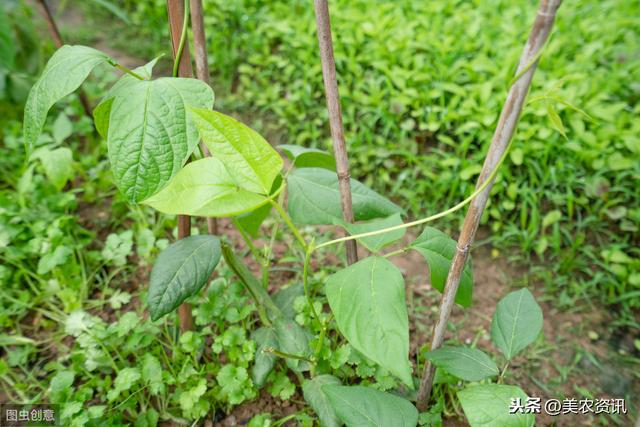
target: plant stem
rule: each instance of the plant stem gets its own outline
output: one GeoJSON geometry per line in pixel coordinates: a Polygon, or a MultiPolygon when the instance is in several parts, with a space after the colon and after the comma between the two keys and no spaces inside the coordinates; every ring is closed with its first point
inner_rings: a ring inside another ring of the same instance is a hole
{"type": "Polygon", "coordinates": [[[144,77],[125,67],[121,65],[110,59],[109,58],[108,63],[117,69],[136,78],[137,79],[142,80],[146,80],[144,77]]]}
{"type": "Polygon", "coordinates": [[[179,40],[178,49],[174,59],[173,69],[172,73],[173,77],[177,77],[179,68],[183,53],[186,42],[188,21],[189,17],[189,0],[184,0],[183,18],[181,34],[179,40]]]}
{"type": "Polygon", "coordinates": [[[293,222],[289,216],[279,203],[271,199],[270,198],[270,203],[273,205],[292,232],[306,253],[308,247],[306,242],[302,236],[299,230],[293,223],[293,222]]]}
{"type": "MultiPolygon", "coordinates": [[[[341,203],[344,220],[349,223],[353,223],[354,219],[347,152],[341,114],[341,110],[332,40],[329,10],[327,0],[314,0],[314,6],[316,17],[317,33],[321,60],[323,79],[325,89],[331,134],[341,197],[341,203]]],[[[357,262],[357,248],[355,240],[351,240],[346,243],[347,261],[349,265],[357,262]]]]}
{"type": "Polygon", "coordinates": [[[313,365],[315,362],[307,357],[303,356],[290,354],[285,352],[283,352],[272,347],[267,347],[263,349],[263,352],[272,354],[279,357],[297,360],[305,361],[313,365]]]}
{"type": "MultiPolygon", "coordinates": [[[[433,336],[430,349],[435,350],[442,345],[448,321],[451,313],[463,270],[490,193],[497,168],[504,159],[510,145],[536,68],[539,55],[551,32],[557,10],[563,0],[541,0],[536,18],[520,59],[515,81],[510,88],[477,184],[478,189],[482,189],[478,196],[468,209],[447,278],[442,298],[439,318],[433,330],[433,336]]],[[[427,361],[424,366],[422,378],[417,398],[417,407],[421,412],[427,409],[431,393],[436,366],[427,361]]]]}
{"type": "Polygon", "coordinates": [[[459,203],[446,210],[425,218],[402,224],[395,226],[364,233],[348,236],[328,241],[317,246],[316,249],[347,241],[386,233],[388,232],[402,229],[420,225],[430,222],[448,215],[460,209],[472,201],[475,197],[486,189],[490,185],[497,174],[499,168],[506,158],[511,144],[510,140],[503,154],[497,162],[488,179],[481,184],[471,195],[459,203]]]}
{"type": "Polygon", "coordinates": [[[318,314],[316,311],[312,301],[310,292],[309,288],[308,277],[309,270],[310,260],[313,250],[313,240],[309,246],[308,250],[306,251],[304,264],[303,269],[303,287],[307,303],[310,307],[313,315],[316,321],[322,326],[322,323],[318,314]]]}

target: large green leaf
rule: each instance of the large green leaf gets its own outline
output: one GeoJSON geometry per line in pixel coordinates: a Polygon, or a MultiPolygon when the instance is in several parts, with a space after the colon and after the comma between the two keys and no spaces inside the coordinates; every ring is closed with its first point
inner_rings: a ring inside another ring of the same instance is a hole
{"type": "Polygon", "coordinates": [[[395,375],[413,389],[412,368],[408,358],[409,348],[408,316],[405,300],[405,291],[403,277],[397,267],[385,258],[376,256],[364,259],[330,276],[326,282],[326,294],[340,331],[354,348],[395,375]]]}
{"type": "MultiPolygon", "coordinates": [[[[347,223],[342,220],[335,222],[339,225],[346,229],[351,235],[353,235],[370,232],[379,230],[403,224],[400,212],[383,219],[377,219],[363,223],[347,223]]],[[[378,252],[384,247],[395,242],[405,236],[406,228],[400,229],[372,236],[365,237],[358,239],[360,243],[372,252],[378,252]]]]}
{"type": "Polygon", "coordinates": [[[300,168],[307,167],[315,167],[327,169],[336,172],[336,165],[335,158],[330,154],[324,151],[312,148],[308,148],[296,145],[281,144],[276,147],[285,153],[295,166],[300,168]]]}
{"type": "Polygon", "coordinates": [[[467,381],[479,381],[499,374],[498,368],[491,358],[481,351],[477,349],[462,347],[442,347],[427,353],[426,358],[433,362],[436,366],[461,379],[467,381]]]}
{"type": "MultiPolygon", "coordinates": [[[[126,97],[131,86],[135,84],[140,80],[129,74],[124,74],[109,90],[97,106],[93,110],[94,123],[97,131],[105,140],[108,136],[108,129],[110,120],[111,108],[114,100],[116,96],[121,95],[126,97]]],[[[153,68],[160,57],[157,57],[143,66],[135,68],[133,72],[148,80],[151,80],[153,68]]]]}
{"type": "Polygon", "coordinates": [[[182,167],[198,143],[197,131],[191,120],[187,116],[187,106],[191,105],[208,108],[212,108],[214,97],[211,88],[205,83],[196,79],[178,78],[161,78],[153,81],[139,80],[128,85],[126,92],[116,96],[111,106],[108,135],[109,156],[116,184],[129,201],[136,202],[147,198],[163,188],[182,167]]]}
{"type": "Polygon", "coordinates": [[[256,193],[269,194],[275,179],[279,175],[283,165],[282,158],[261,135],[242,123],[230,117],[218,112],[199,108],[191,108],[192,115],[202,139],[214,156],[222,161],[230,174],[241,188],[256,193]]]}
{"type": "Polygon", "coordinates": [[[416,427],[418,420],[418,411],[410,402],[398,396],[363,386],[348,386],[326,385],[321,388],[326,394],[333,408],[340,419],[349,427],[416,427]]]}
{"type": "Polygon", "coordinates": [[[531,414],[518,413],[510,414],[510,406],[513,399],[519,399],[524,403],[527,399],[526,394],[519,388],[515,386],[492,384],[469,386],[457,393],[458,398],[471,427],[530,427],[534,425],[535,420],[535,416],[531,414]]]}
{"type": "MultiPolygon", "coordinates": [[[[330,224],[343,219],[338,179],[336,174],[326,169],[318,168],[304,168],[294,170],[287,178],[289,195],[288,210],[294,222],[298,224],[330,224]]],[[[384,197],[355,180],[351,179],[350,183],[351,187],[354,216],[356,221],[387,217],[396,213],[400,213],[402,209],[384,197]]]]}
{"type": "Polygon", "coordinates": [[[106,54],[95,49],[84,46],[71,46],[65,45],[58,49],[48,62],[42,74],[31,89],[25,106],[24,117],[24,125],[23,129],[25,142],[28,152],[33,148],[42,130],[48,112],[53,104],[77,89],[97,65],[107,63],[111,60],[106,54]]]}
{"type": "Polygon", "coordinates": [[[260,327],[252,333],[251,338],[257,343],[255,358],[251,373],[253,382],[260,388],[264,385],[269,374],[272,370],[275,364],[277,358],[274,354],[264,351],[269,348],[277,348],[277,337],[274,329],[270,327],[260,327]]]}
{"type": "Polygon", "coordinates": [[[318,416],[322,427],[340,427],[342,424],[328,399],[328,398],[322,387],[329,385],[341,385],[340,380],[332,375],[319,375],[303,382],[302,387],[304,399],[313,409],[318,416]]]}
{"type": "Polygon", "coordinates": [[[251,211],[265,204],[269,200],[266,196],[243,189],[239,187],[222,163],[216,157],[208,157],[188,164],[181,170],[177,174],[164,189],[142,202],[164,213],[214,217],[228,217],[251,211]]]}
{"type": "Polygon", "coordinates": [[[505,356],[508,360],[512,359],[515,355],[527,346],[535,341],[542,328],[543,322],[543,316],[542,311],[529,290],[525,288],[518,291],[511,292],[498,303],[492,321],[491,330],[491,334],[493,342],[505,356]]]}
{"type": "MultiPolygon", "coordinates": [[[[309,343],[311,338],[309,334],[306,330],[293,320],[281,318],[276,320],[274,325],[278,343],[278,350],[291,355],[304,357],[308,357],[311,353],[309,343]]],[[[296,371],[306,371],[310,369],[310,364],[306,361],[287,357],[286,362],[289,368],[296,371]]]]}
{"type": "MultiPolygon", "coordinates": [[[[444,233],[432,227],[426,227],[417,239],[412,243],[411,247],[421,253],[426,260],[429,266],[431,285],[440,292],[444,291],[445,284],[451,263],[456,251],[456,242],[444,233]]],[[[465,307],[469,307],[472,301],[473,283],[473,276],[469,260],[462,273],[458,290],[456,295],[455,302],[465,307]]]]}
{"type": "Polygon", "coordinates": [[[189,297],[197,293],[207,282],[220,259],[221,253],[220,241],[217,237],[208,235],[192,236],[180,240],[172,244],[160,253],[151,271],[148,304],[152,320],[156,320],[174,310],[189,297]]]}

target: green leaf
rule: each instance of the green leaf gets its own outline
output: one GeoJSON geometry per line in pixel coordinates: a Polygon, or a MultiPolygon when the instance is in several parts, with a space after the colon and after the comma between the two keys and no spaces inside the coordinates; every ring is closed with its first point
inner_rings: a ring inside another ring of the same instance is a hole
{"type": "MultiPolygon", "coordinates": [[[[432,227],[426,227],[425,229],[412,244],[411,247],[423,255],[429,266],[431,285],[440,292],[444,291],[445,284],[451,263],[456,251],[456,242],[444,233],[432,227]]],[[[456,295],[455,302],[465,307],[469,307],[472,301],[473,283],[473,276],[470,264],[468,261],[461,275],[460,284],[456,295]]]]}
{"type": "Polygon", "coordinates": [[[107,397],[110,402],[116,400],[120,395],[124,391],[130,390],[141,378],[141,374],[139,368],[124,368],[118,372],[112,388],[107,392],[107,397]]]}
{"type": "MultiPolygon", "coordinates": [[[[295,170],[287,176],[289,197],[288,204],[289,213],[295,223],[305,225],[332,224],[343,219],[338,179],[336,174],[328,170],[320,168],[304,168],[295,170]]],[[[350,179],[354,216],[356,221],[385,217],[402,212],[401,208],[377,193],[355,180],[350,179]]]]}
{"type": "Polygon", "coordinates": [[[182,214],[196,216],[221,217],[228,217],[251,211],[267,203],[269,199],[265,196],[239,187],[220,160],[214,157],[208,157],[188,164],[181,170],[177,174],[164,189],[142,202],[161,212],[169,214],[182,214]]]}
{"type": "Polygon", "coordinates": [[[109,57],[102,52],[85,46],[71,46],[65,45],[56,51],[47,64],[42,74],[31,89],[25,106],[24,119],[24,138],[28,153],[30,153],[42,130],[49,109],[58,101],[76,90],[96,66],[110,61],[109,57]]]}
{"type": "Polygon", "coordinates": [[[340,380],[332,375],[319,375],[303,382],[302,388],[305,401],[311,406],[320,419],[321,426],[326,427],[339,427],[343,424],[338,417],[322,387],[330,385],[341,385],[340,380]]]}
{"type": "Polygon", "coordinates": [[[71,395],[73,391],[72,387],[74,382],[75,376],[74,371],[60,371],[51,379],[49,387],[49,399],[51,403],[57,404],[66,402],[71,395]]]}
{"type": "Polygon", "coordinates": [[[11,22],[9,18],[9,15],[4,8],[0,5],[0,68],[4,68],[9,70],[13,69],[15,61],[15,47],[14,34],[11,22]]]}
{"type": "Polygon", "coordinates": [[[434,365],[463,380],[468,381],[479,381],[499,374],[499,370],[493,360],[483,352],[477,349],[462,347],[442,347],[427,353],[425,357],[434,363],[434,365]]]}
{"type": "Polygon", "coordinates": [[[271,353],[263,351],[268,348],[277,348],[277,337],[274,329],[270,327],[260,327],[252,333],[251,338],[257,344],[254,364],[251,371],[252,380],[258,388],[264,386],[268,376],[274,367],[277,357],[271,353]]]}
{"type": "Polygon", "coordinates": [[[542,227],[543,229],[547,227],[556,223],[562,219],[562,212],[559,210],[552,210],[545,215],[542,222],[542,227]]]}
{"type": "MultiPolygon", "coordinates": [[[[308,357],[311,352],[309,344],[311,338],[309,334],[306,330],[293,320],[281,319],[276,320],[274,325],[278,343],[278,350],[291,355],[304,357],[308,357]]],[[[307,361],[289,358],[287,358],[286,363],[289,368],[299,372],[310,370],[310,365],[307,361]]]]}
{"type": "Polygon", "coordinates": [[[37,149],[32,155],[30,159],[39,159],[41,162],[46,176],[58,190],[61,190],[70,179],[74,177],[72,152],[69,148],[63,147],[52,150],[46,147],[37,149]]]}
{"type": "Polygon", "coordinates": [[[151,395],[157,395],[162,390],[163,390],[162,367],[158,359],[150,353],[146,353],[143,358],[142,367],[142,379],[149,387],[149,391],[151,395]]]}
{"type": "Polygon", "coordinates": [[[492,341],[500,350],[505,356],[510,361],[515,355],[527,346],[534,342],[542,329],[543,323],[543,314],[541,309],[528,289],[524,288],[518,291],[511,292],[498,303],[492,320],[491,331],[492,341]]]}
{"type": "Polygon", "coordinates": [[[70,255],[73,253],[72,249],[66,246],[61,245],[56,247],[53,251],[48,253],[41,257],[38,263],[37,270],[37,274],[41,275],[45,274],[49,272],[54,268],[65,263],[70,255]]]}
{"type": "MultiPolygon", "coordinates": [[[[341,220],[336,223],[346,229],[352,235],[375,231],[403,224],[400,212],[386,218],[373,220],[365,223],[358,223],[352,224],[341,220]]],[[[381,234],[357,239],[360,243],[372,252],[378,252],[384,247],[395,242],[404,236],[407,229],[403,228],[397,230],[391,231],[381,234]]]]}
{"type": "Polygon", "coordinates": [[[297,168],[314,167],[322,168],[336,172],[336,165],[335,158],[330,154],[324,151],[312,148],[308,148],[295,145],[281,144],[276,147],[285,153],[297,168]]]}
{"type": "Polygon", "coordinates": [[[281,289],[272,296],[273,301],[280,310],[282,314],[285,318],[294,319],[297,313],[294,307],[294,303],[297,297],[304,295],[304,289],[302,283],[296,283],[281,289]]]}
{"type": "Polygon", "coordinates": [[[138,80],[127,86],[126,93],[117,93],[111,106],[108,135],[109,158],[117,186],[131,203],[143,200],[161,190],[183,166],[198,143],[197,131],[191,120],[187,115],[187,106],[191,105],[208,108],[212,108],[214,97],[213,92],[207,84],[196,79],[178,78],[160,78],[152,81],[138,80]]]}
{"type": "Polygon", "coordinates": [[[363,386],[348,386],[326,385],[322,387],[338,417],[349,427],[416,427],[418,420],[418,411],[410,402],[400,397],[363,386]]]}
{"type": "MultiPolygon", "coordinates": [[[[110,89],[93,111],[94,123],[97,131],[103,138],[107,139],[108,135],[108,130],[112,105],[116,96],[121,95],[126,97],[132,85],[134,85],[140,80],[129,74],[124,74],[110,89]]],[[[137,67],[132,71],[150,81],[152,75],[152,71],[160,56],[159,56],[143,66],[137,67]]]]}
{"type": "Polygon", "coordinates": [[[217,237],[209,235],[201,235],[184,238],[172,244],[160,253],[151,271],[148,304],[152,320],[156,320],[174,310],[189,297],[197,293],[207,282],[220,259],[221,253],[220,241],[217,237]]]}
{"type": "Polygon", "coordinates": [[[456,393],[471,427],[501,427],[505,426],[514,427],[530,427],[534,425],[535,421],[535,416],[531,414],[518,413],[510,414],[510,407],[512,399],[521,399],[522,402],[526,402],[527,398],[526,394],[518,387],[515,386],[492,384],[470,386],[456,393]]]}
{"type": "Polygon", "coordinates": [[[67,116],[63,113],[59,114],[54,123],[52,131],[54,140],[57,143],[61,143],[70,136],[73,132],[73,127],[71,122],[67,116]]]}
{"type": "Polygon", "coordinates": [[[397,267],[385,258],[376,256],[364,259],[330,276],[326,282],[326,294],[340,331],[354,348],[399,378],[413,390],[412,367],[409,361],[409,340],[408,317],[405,299],[405,291],[403,277],[397,267]]]}
{"type": "Polygon", "coordinates": [[[278,154],[264,138],[252,129],[240,122],[219,112],[198,108],[191,108],[192,115],[202,139],[213,155],[223,163],[239,187],[247,191],[268,195],[275,179],[279,175],[283,165],[282,159],[278,154]]]}
{"type": "Polygon", "coordinates": [[[257,238],[260,227],[264,221],[268,216],[272,208],[272,204],[266,204],[250,212],[235,217],[235,220],[240,227],[251,236],[254,238],[257,238]]]}
{"type": "Polygon", "coordinates": [[[565,129],[562,121],[555,108],[551,102],[546,102],[546,106],[549,119],[554,129],[556,129],[566,140],[567,138],[565,129]]]}

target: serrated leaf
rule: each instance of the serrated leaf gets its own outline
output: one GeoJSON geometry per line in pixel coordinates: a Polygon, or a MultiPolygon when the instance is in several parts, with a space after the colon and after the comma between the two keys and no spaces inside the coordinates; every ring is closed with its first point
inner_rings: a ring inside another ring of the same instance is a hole
{"type": "MultiPolygon", "coordinates": [[[[289,199],[288,200],[288,211],[295,223],[305,225],[332,224],[343,219],[338,179],[336,174],[328,170],[320,168],[303,168],[294,170],[287,178],[289,199]]],[[[351,187],[354,216],[356,221],[363,221],[385,217],[402,212],[401,208],[379,194],[355,180],[351,179],[350,183],[351,187]]]]}
{"type": "Polygon", "coordinates": [[[412,367],[409,361],[409,340],[408,317],[405,299],[404,279],[398,268],[385,258],[374,256],[360,261],[328,277],[325,290],[329,304],[337,322],[339,330],[347,339],[352,346],[372,360],[399,378],[413,390],[412,367]]]}
{"type": "Polygon", "coordinates": [[[260,227],[264,221],[268,216],[272,208],[272,204],[266,204],[250,212],[240,215],[235,218],[236,223],[247,233],[254,238],[257,238],[260,227]]]}
{"type": "Polygon", "coordinates": [[[336,172],[336,165],[335,158],[330,154],[324,151],[312,148],[308,148],[296,145],[281,144],[276,147],[286,154],[296,167],[302,168],[307,167],[315,167],[322,168],[336,172]]]}
{"type": "Polygon", "coordinates": [[[145,353],[142,364],[142,379],[149,387],[149,391],[152,395],[156,395],[163,389],[162,371],[162,367],[158,359],[150,353],[145,353]]]}
{"type": "Polygon", "coordinates": [[[31,157],[33,159],[39,159],[41,162],[46,176],[58,190],[62,189],[68,180],[72,179],[74,175],[73,168],[73,163],[72,152],[69,148],[63,147],[52,150],[50,150],[46,147],[35,150],[31,157]]]}
{"type": "MultiPolygon", "coordinates": [[[[311,354],[309,343],[311,338],[308,332],[293,320],[279,318],[275,322],[274,326],[277,338],[278,345],[277,349],[285,353],[296,356],[307,357],[311,354]]],[[[285,362],[290,369],[300,372],[309,370],[311,366],[307,361],[289,358],[285,362]]]]}
{"type": "MultiPolygon", "coordinates": [[[[337,224],[346,229],[352,235],[375,231],[403,224],[400,212],[386,218],[373,220],[368,222],[351,224],[344,221],[337,221],[337,224]]],[[[381,234],[357,239],[360,243],[372,252],[378,252],[384,247],[393,243],[405,236],[406,228],[395,230],[381,234]]]]}
{"type": "Polygon", "coordinates": [[[542,329],[543,323],[543,315],[541,309],[528,289],[524,288],[518,291],[511,292],[498,303],[492,320],[491,331],[492,341],[505,356],[510,361],[515,355],[527,346],[534,342],[542,329]]]}
{"type": "Polygon", "coordinates": [[[304,295],[304,289],[302,283],[296,283],[281,289],[272,296],[273,301],[280,310],[282,314],[285,318],[294,319],[297,313],[294,308],[294,303],[297,297],[304,295]]]}
{"type": "Polygon", "coordinates": [[[274,329],[270,327],[260,327],[251,334],[251,339],[255,341],[257,345],[256,347],[255,360],[251,372],[252,379],[256,386],[260,387],[264,386],[268,376],[274,367],[277,357],[271,353],[265,351],[265,349],[277,347],[277,337],[274,329]]]}
{"type": "Polygon", "coordinates": [[[322,387],[329,385],[341,385],[340,380],[332,375],[319,375],[303,382],[302,387],[304,399],[313,409],[318,416],[322,427],[339,427],[343,424],[338,417],[322,387]]]}
{"type": "Polygon", "coordinates": [[[48,111],[56,102],[76,90],[82,83],[93,69],[100,64],[107,63],[111,59],[105,54],[95,49],[84,46],[73,46],[65,45],[56,51],[45,67],[42,74],[31,89],[25,106],[23,131],[28,154],[37,141],[45,122],[48,111]]]}
{"type": "Polygon", "coordinates": [[[425,357],[434,363],[434,365],[463,380],[468,381],[479,381],[499,374],[498,368],[491,358],[478,349],[462,347],[442,347],[427,353],[425,357]]]}
{"type": "Polygon", "coordinates": [[[230,117],[218,112],[199,108],[191,108],[192,116],[202,139],[213,155],[223,163],[239,187],[245,190],[266,195],[270,192],[275,179],[279,175],[283,165],[282,159],[269,143],[259,134],[244,124],[230,117]]]}
{"type": "Polygon", "coordinates": [[[132,82],[127,88],[126,93],[116,95],[112,104],[109,122],[108,141],[109,158],[117,186],[130,202],[137,202],[145,199],[162,189],[183,166],[198,143],[197,131],[187,114],[187,106],[191,105],[209,108],[213,105],[213,93],[209,85],[196,79],[178,78],[160,78],[152,81],[140,80],[132,82]]]}
{"type": "Polygon", "coordinates": [[[519,387],[506,385],[489,384],[468,387],[456,393],[471,427],[501,427],[505,426],[514,427],[530,427],[534,425],[535,421],[535,417],[532,413],[527,414],[521,413],[510,414],[510,406],[513,399],[520,399],[523,403],[527,401],[527,396],[519,387]]]}
{"type": "Polygon", "coordinates": [[[161,212],[169,214],[181,214],[197,216],[220,217],[229,217],[253,210],[267,203],[269,199],[265,196],[239,187],[220,160],[214,157],[208,157],[188,164],[173,178],[165,188],[142,202],[161,212]]]}
{"type": "Polygon", "coordinates": [[[321,388],[326,394],[333,408],[340,419],[349,427],[415,427],[418,422],[418,411],[410,402],[400,397],[364,386],[348,386],[326,385],[321,388]]]}
{"type": "MultiPolygon", "coordinates": [[[[429,266],[431,286],[443,293],[446,280],[453,257],[456,251],[456,242],[444,233],[432,227],[426,227],[420,235],[410,246],[423,255],[429,266]]],[[[455,302],[465,307],[469,307],[472,301],[473,283],[473,276],[469,261],[467,262],[461,276],[460,283],[456,296],[455,302]]]]}
{"type": "Polygon", "coordinates": [[[209,235],[201,235],[184,238],[170,245],[160,253],[151,271],[148,304],[152,320],[156,320],[174,310],[185,300],[199,291],[207,282],[220,259],[221,253],[220,241],[217,237],[209,235]]]}

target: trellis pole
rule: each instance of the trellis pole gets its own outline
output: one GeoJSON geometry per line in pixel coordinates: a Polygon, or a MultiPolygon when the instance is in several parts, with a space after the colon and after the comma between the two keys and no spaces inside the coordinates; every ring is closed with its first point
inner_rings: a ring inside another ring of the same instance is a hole
{"type": "MultiPolygon", "coordinates": [[[[522,53],[513,83],[510,88],[486,158],[478,180],[476,188],[484,183],[507,148],[513,135],[541,53],[552,29],[557,10],[563,0],[541,0],[536,17],[527,42],[522,53]]],[[[438,322],[434,327],[430,351],[441,347],[464,267],[491,190],[493,181],[470,203],[450,268],[442,298],[438,322]]],[[[427,409],[431,393],[435,371],[435,367],[428,360],[425,365],[417,399],[417,407],[421,412],[427,409]]]]}
{"type": "MultiPolygon", "coordinates": [[[[54,41],[56,48],[63,47],[64,43],[56,23],[49,7],[45,0],[39,0],[38,2],[44,18],[48,26],[50,34],[54,41]]],[[[77,93],[85,114],[90,118],[92,118],[92,109],[85,93],[81,87],[77,93]]]]}
{"type": "MultiPolygon", "coordinates": [[[[350,223],[354,222],[347,150],[345,142],[341,111],[331,33],[329,12],[327,0],[314,0],[319,47],[321,59],[324,86],[326,95],[330,127],[339,185],[344,220],[350,223]]],[[[352,264],[357,262],[357,247],[355,239],[346,242],[347,263],[352,264]]]]}
{"type": "MultiPolygon", "coordinates": [[[[196,78],[210,85],[206,39],[204,25],[204,17],[203,13],[202,0],[190,0],[190,4],[191,26],[193,35],[194,49],[194,57],[196,68],[196,78]]],[[[207,217],[207,225],[209,234],[218,235],[218,226],[216,218],[207,217]]],[[[205,157],[210,154],[205,144],[201,142],[200,146],[205,157]]]]}
{"type": "MultiPolygon", "coordinates": [[[[178,54],[181,37],[183,33],[183,23],[186,24],[185,15],[187,12],[185,9],[186,2],[182,0],[167,0],[167,7],[174,60],[178,54]]],[[[183,77],[192,77],[193,73],[188,44],[188,40],[184,40],[184,45],[179,60],[178,76],[183,77]]],[[[183,332],[193,329],[193,319],[191,311],[191,305],[186,302],[179,306],[178,311],[180,323],[180,327],[183,332]]],[[[189,215],[178,215],[178,240],[189,236],[191,223],[189,215]]]]}

